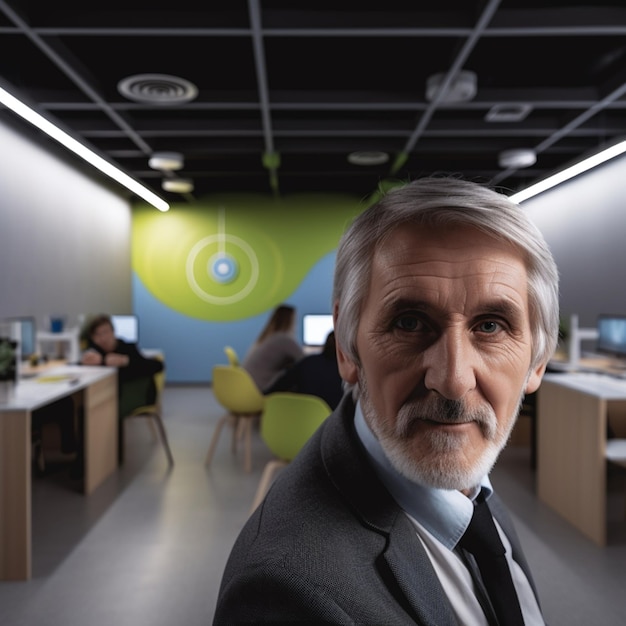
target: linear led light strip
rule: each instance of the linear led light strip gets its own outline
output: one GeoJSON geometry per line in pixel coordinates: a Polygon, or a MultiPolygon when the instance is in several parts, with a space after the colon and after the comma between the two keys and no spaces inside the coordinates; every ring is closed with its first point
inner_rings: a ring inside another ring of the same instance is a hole
{"type": "Polygon", "coordinates": [[[76,140],[5,90],[0,87],[0,102],[18,115],[38,128],[102,172],[145,200],[159,210],[164,212],[169,210],[169,204],[144,186],[76,140]]]}
{"type": "Polygon", "coordinates": [[[623,141],[563,170],[525,189],[510,196],[511,201],[519,203],[541,193],[601,164],[626,152],[626,141],[623,141]]]}

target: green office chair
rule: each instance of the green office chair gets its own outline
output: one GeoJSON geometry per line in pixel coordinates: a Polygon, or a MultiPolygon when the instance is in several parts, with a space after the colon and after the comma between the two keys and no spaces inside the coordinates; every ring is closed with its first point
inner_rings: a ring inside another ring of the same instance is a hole
{"type": "MultiPolygon", "coordinates": [[[[156,392],[156,398],[154,404],[137,407],[125,415],[121,423],[119,424],[120,432],[123,433],[124,425],[125,421],[132,418],[147,418],[152,427],[156,427],[156,431],[164,449],[170,468],[175,464],[162,418],[162,396],[165,385],[165,368],[153,375],[156,392]]],[[[120,459],[123,454],[123,436],[121,442],[120,459]]],[[[160,354],[155,357],[160,360],[164,360],[160,354]]]]}
{"type": "Polygon", "coordinates": [[[227,411],[220,419],[217,424],[206,456],[205,465],[210,465],[220,434],[225,424],[233,423],[232,453],[236,453],[238,439],[245,438],[245,471],[250,472],[252,467],[251,452],[252,446],[251,442],[253,422],[261,416],[265,403],[265,397],[258,388],[248,372],[242,367],[230,365],[215,365],[212,371],[213,375],[212,384],[214,394],[217,400],[227,411]]]}
{"type": "Polygon", "coordinates": [[[228,359],[230,365],[235,366],[239,366],[240,362],[237,354],[235,350],[230,346],[225,346],[224,351],[228,359]]]}
{"type": "Polygon", "coordinates": [[[277,471],[292,461],[312,435],[331,413],[331,409],[324,400],[314,395],[286,392],[275,392],[266,396],[265,406],[261,418],[261,437],[276,458],[268,462],[264,469],[250,512],[254,511],[264,498],[277,471]]]}

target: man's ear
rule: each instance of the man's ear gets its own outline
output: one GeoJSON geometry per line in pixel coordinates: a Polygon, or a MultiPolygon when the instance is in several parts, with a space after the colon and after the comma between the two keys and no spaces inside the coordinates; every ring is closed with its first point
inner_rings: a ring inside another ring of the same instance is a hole
{"type": "MultiPolygon", "coordinates": [[[[356,363],[344,352],[339,338],[335,334],[336,344],[336,350],[338,366],[341,378],[350,384],[354,384],[358,382],[358,369],[356,363]]],[[[338,317],[338,302],[336,302],[333,307],[333,316],[334,326],[336,329],[338,317]]]]}
{"type": "Polygon", "coordinates": [[[546,369],[547,363],[542,363],[531,371],[528,376],[525,389],[525,394],[529,394],[535,392],[539,387],[546,369]]]}

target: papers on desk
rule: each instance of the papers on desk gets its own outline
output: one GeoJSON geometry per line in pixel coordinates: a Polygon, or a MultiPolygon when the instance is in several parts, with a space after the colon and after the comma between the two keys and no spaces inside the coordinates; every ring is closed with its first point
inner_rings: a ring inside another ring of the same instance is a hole
{"type": "Polygon", "coordinates": [[[35,380],[39,383],[53,383],[64,382],[66,381],[74,384],[79,382],[79,378],[76,374],[66,373],[68,374],[49,375],[37,377],[35,380]]]}

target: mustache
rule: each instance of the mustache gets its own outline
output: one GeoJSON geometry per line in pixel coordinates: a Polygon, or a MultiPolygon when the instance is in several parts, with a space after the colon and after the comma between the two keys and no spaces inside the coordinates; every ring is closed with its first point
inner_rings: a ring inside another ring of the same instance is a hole
{"type": "Polygon", "coordinates": [[[414,400],[404,405],[398,413],[396,427],[399,435],[403,437],[409,437],[420,422],[431,421],[446,424],[459,424],[471,422],[476,422],[487,436],[495,432],[497,425],[495,414],[487,407],[479,407],[469,408],[463,400],[452,400],[434,396],[426,399],[414,400]]]}

